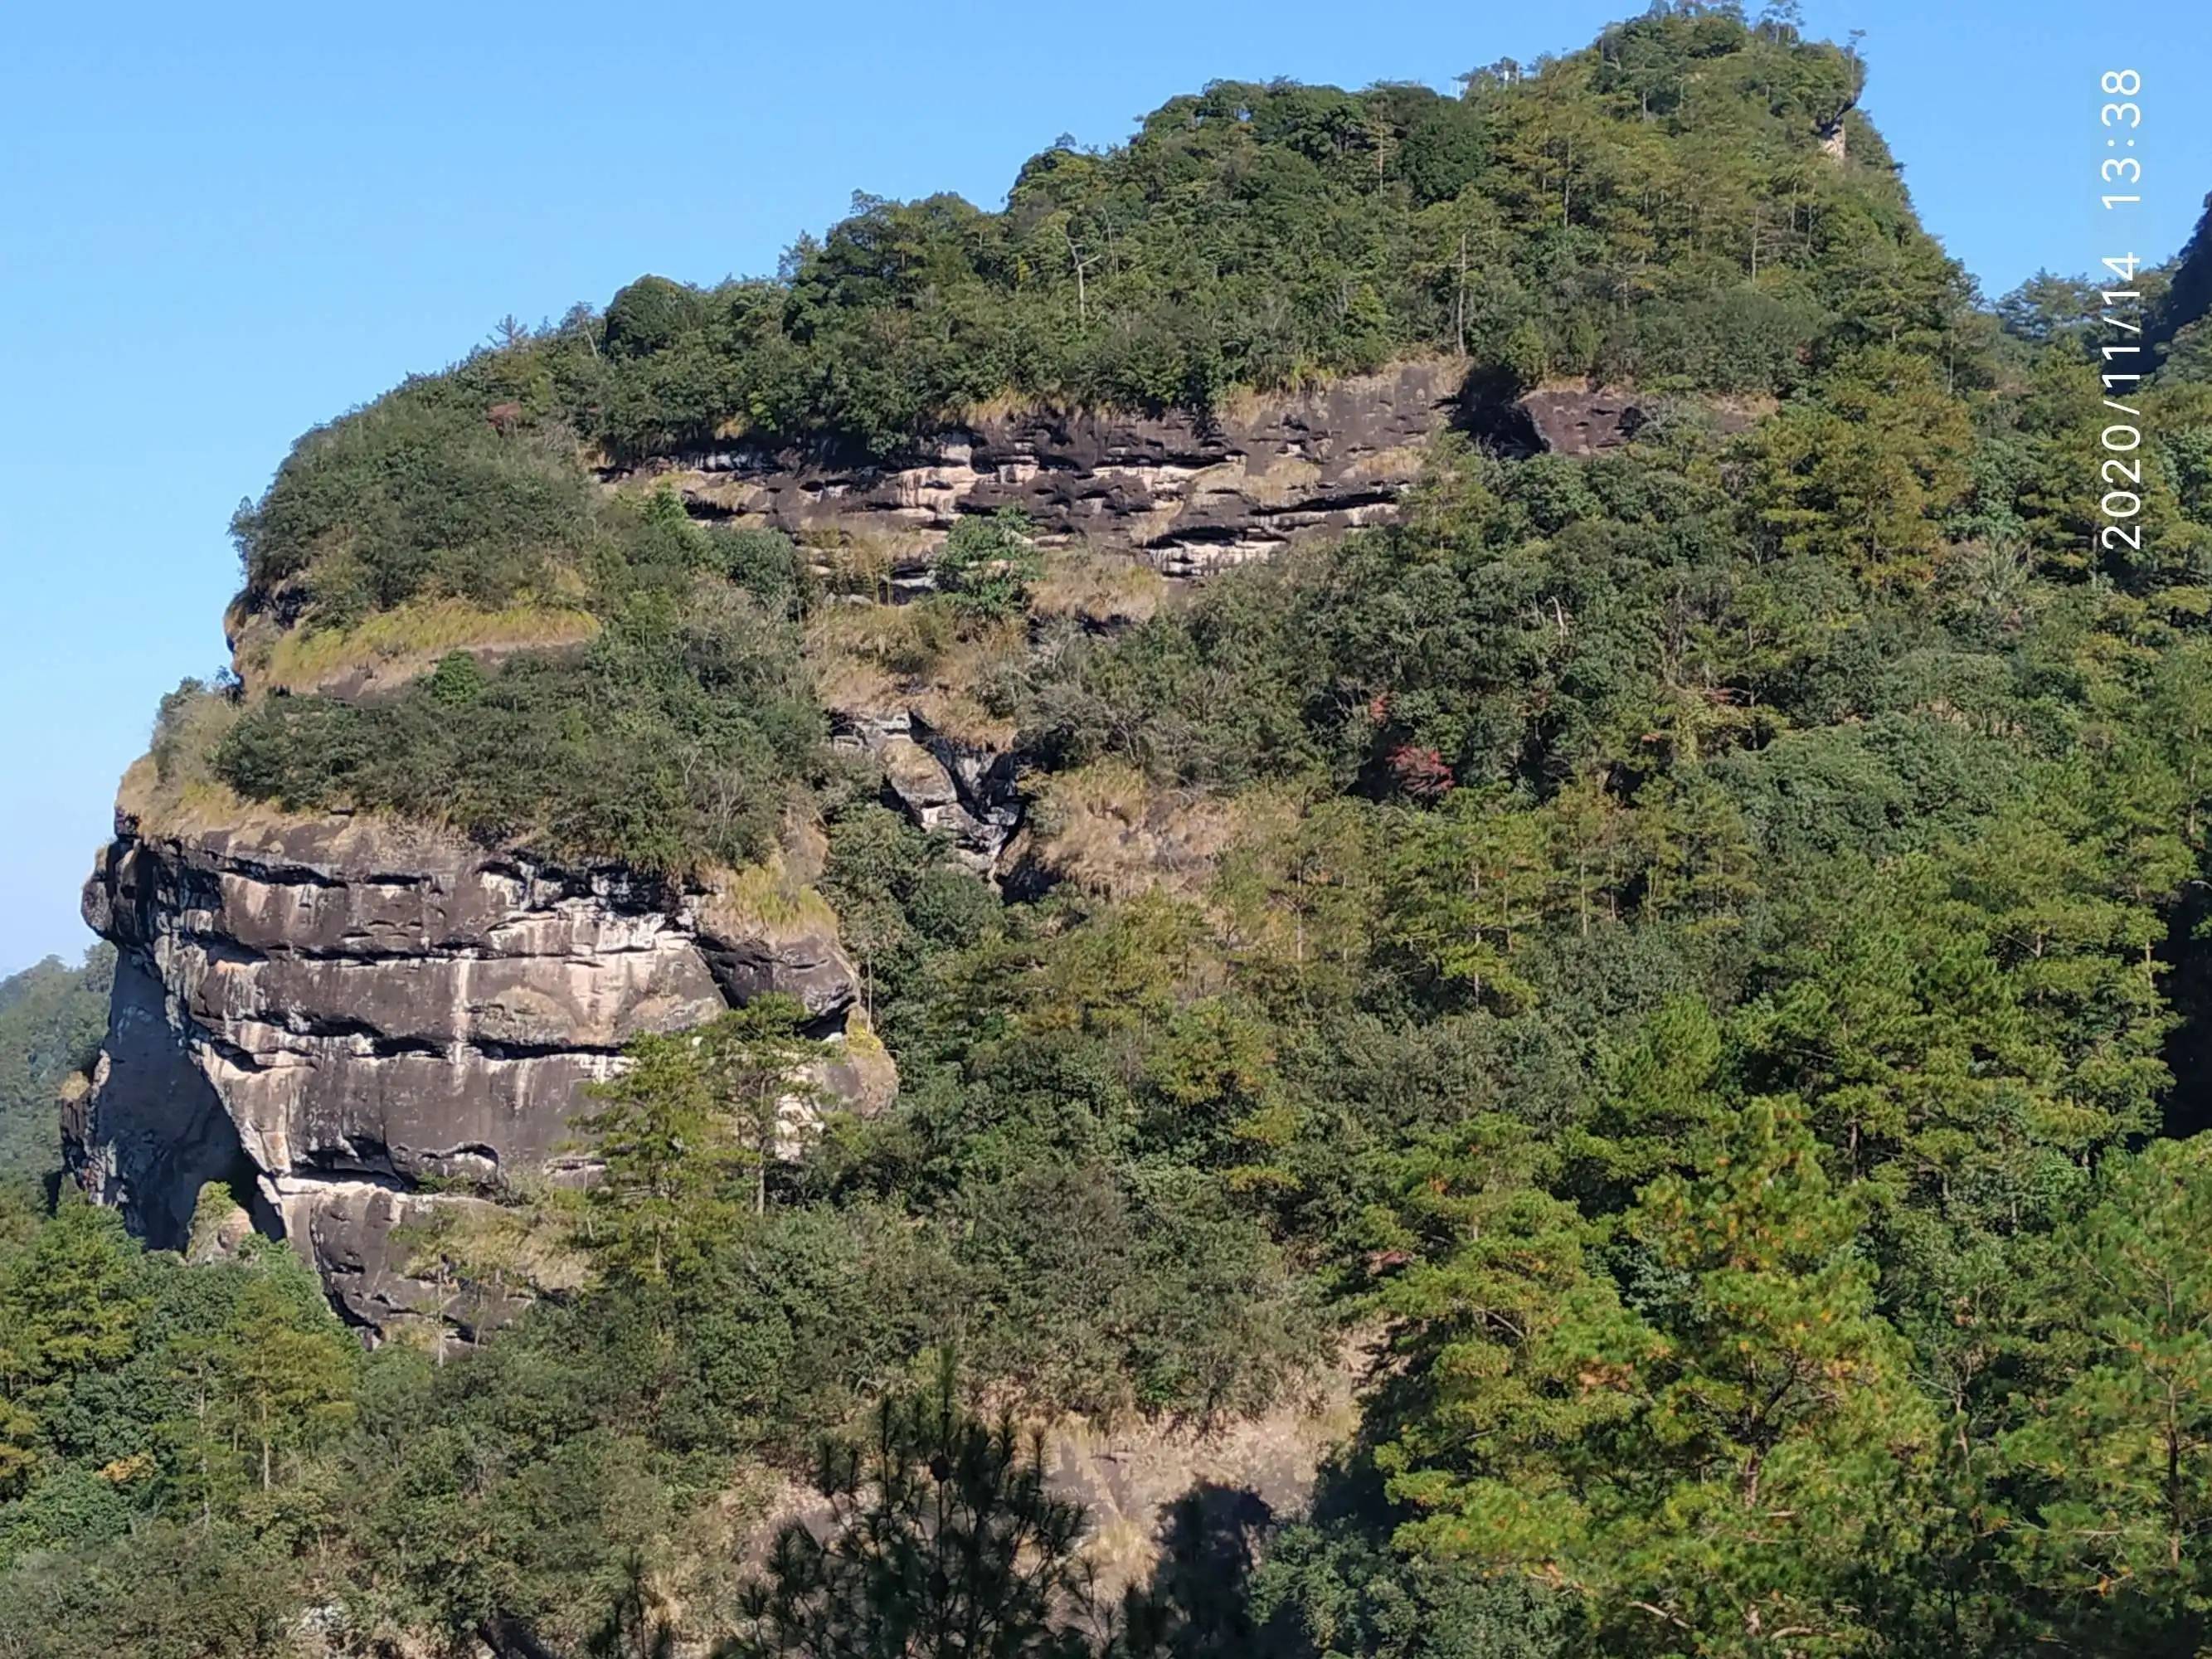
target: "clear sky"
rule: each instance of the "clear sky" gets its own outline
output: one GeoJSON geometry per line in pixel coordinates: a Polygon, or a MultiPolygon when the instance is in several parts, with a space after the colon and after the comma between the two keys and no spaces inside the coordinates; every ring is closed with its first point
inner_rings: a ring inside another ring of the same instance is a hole
{"type": "MultiPolygon", "coordinates": [[[[634,7],[492,3],[158,7],[122,0],[91,14],[46,4],[14,14],[0,57],[0,974],[87,942],[75,905],[122,768],[143,749],[157,696],[225,659],[218,619],[238,575],[225,525],[304,428],[463,352],[507,312],[535,322],[652,270],[692,281],[769,271],[795,235],[838,218],[854,189],[898,198],[949,189],[996,207],[1020,161],[1060,134],[1109,143],[1166,98],[1218,78],[1451,82],[1476,64],[1574,49],[1641,0],[1217,0],[1163,9],[962,3],[634,7]]],[[[1864,103],[1900,157],[1923,219],[1996,296],[2040,267],[2080,271],[2114,248],[2096,202],[2098,71],[2130,66],[2145,72],[2143,257],[2174,252],[2212,185],[2212,129],[2196,114],[2212,83],[2212,14],[2200,0],[2145,0],[2117,10],[2053,0],[1806,0],[1808,31],[1836,39],[1862,28],[1873,74],[1864,103]]]]}

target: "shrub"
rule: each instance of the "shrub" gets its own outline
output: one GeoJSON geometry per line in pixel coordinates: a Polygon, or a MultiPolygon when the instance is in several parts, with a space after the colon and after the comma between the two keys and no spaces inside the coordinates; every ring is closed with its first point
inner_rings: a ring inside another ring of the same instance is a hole
{"type": "Polygon", "coordinates": [[[617,291],[607,307],[604,325],[607,351],[618,356],[638,357],[665,350],[700,327],[705,313],[701,295],[695,289],[660,276],[647,274],[617,291]]]}
{"type": "Polygon", "coordinates": [[[642,869],[675,874],[709,862],[750,863],[772,846],[789,791],[811,768],[823,725],[805,692],[790,625],[763,615],[749,597],[726,590],[722,603],[697,605],[678,621],[668,608],[641,600],[575,659],[517,657],[487,676],[463,653],[394,700],[356,707],[319,696],[266,698],[240,719],[216,751],[216,774],[240,793],[306,811],[351,804],[447,823],[481,838],[516,841],[552,858],[625,860],[642,869]]]}
{"type": "Polygon", "coordinates": [[[245,567],[248,601],[268,599],[280,584],[303,575],[318,623],[341,626],[426,592],[452,593],[486,605],[501,605],[546,579],[553,562],[571,559],[582,549],[590,530],[588,486],[567,436],[556,431],[499,432],[480,410],[417,384],[301,439],[258,502],[241,507],[232,526],[245,567]]]}
{"type": "Polygon", "coordinates": [[[950,594],[961,615],[988,619],[1007,617],[1024,607],[1030,586],[1042,575],[1042,559],[1030,537],[1030,521],[1019,508],[1006,507],[987,517],[966,517],[956,523],[933,566],[939,588],[950,594]]]}

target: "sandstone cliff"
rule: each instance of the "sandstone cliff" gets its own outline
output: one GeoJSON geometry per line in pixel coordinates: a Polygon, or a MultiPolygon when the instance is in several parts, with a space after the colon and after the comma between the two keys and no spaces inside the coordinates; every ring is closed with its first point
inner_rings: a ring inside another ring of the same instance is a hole
{"type": "MultiPolygon", "coordinates": [[[[1101,568],[1133,566],[1172,581],[1194,580],[1299,543],[1387,520],[1420,472],[1432,440],[1454,428],[1509,453],[1589,455],[1626,444],[1647,416],[1633,393],[1610,387],[1549,385],[1516,398],[1493,398],[1468,381],[1464,365],[1424,360],[1297,393],[1252,398],[1206,419],[1177,411],[1151,417],[1087,411],[994,416],[944,433],[920,455],[893,464],[841,465],[796,451],[770,453],[744,446],[661,457],[637,469],[605,474],[611,484],[651,480],[674,484],[695,516],[780,528],[817,550],[867,549],[896,597],[927,590],[934,553],[961,515],[1019,507],[1048,545],[1079,547],[1101,568]]],[[[829,697],[841,744],[872,755],[883,768],[887,798],[920,827],[948,834],[964,863],[997,875],[1024,820],[1011,732],[987,741],[946,729],[921,689],[878,684],[829,697]]],[[[1131,585],[1108,581],[1099,595],[1072,598],[1068,608],[1092,626],[1130,620],[1131,585]]]]}
{"type": "Polygon", "coordinates": [[[443,1309],[392,1235],[432,1206],[483,1202],[514,1179],[585,1177],[565,1126],[583,1085],[607,1075],[634,1035],[686,1027],[771,990],[799,997],[823,1033],[848,1041],[835,1081],[854,1103],[880,1107],[890,1086],[873,1048],[851,1023],[855,981],[830,925],[811,915],[765,921],[716,888],[671,891],[618,870],[565,871],[445,838],[343,817],[161,833],[124,814],[84,892],[86,920],[120,951],[108,1037],[90,1091],[68,1107],[64,1135],[79,1182],[159,1247],[182,1248],[201,1185],[222,1181],[249,1194],[258,1224],[300,1244],[349,1316],[372,1328],[434,1310],[465,1326],[488,1310],[443,1309]]]}
{"type": "Polygon", "coordinates": [[[899,464],[847,465],[794,452],[769,453],[743,445],[663,458],[638,471],[672,480],[695,513],[768,524],[799,537],[880,538],[901,576],[926,580],[927,558],[959,514],[1021,507],[1050,539],[1081,539],[1096,550],[1133,555],[1169,576],[1190,577],[1270,553],[1299,538],[1340,532],[1383,515],[1419,472],[1425,444],[1458,416],[1464,371],[1457,365],[1427,361],[1339,381],[1306,393],[1252,398],[1206,419],[1175,412],[1152,417],[1084,412],[985,416],[942,434],[923,453],[899,464]]]}

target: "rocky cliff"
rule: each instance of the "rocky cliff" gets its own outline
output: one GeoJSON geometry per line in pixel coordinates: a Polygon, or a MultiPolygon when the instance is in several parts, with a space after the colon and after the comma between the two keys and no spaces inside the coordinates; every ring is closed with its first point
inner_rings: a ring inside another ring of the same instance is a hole
{"type": "Polygon", "coordinates": [[[928,556],[959,515],[1011,507],[1024,510],[1048,539],[1079,539],[1097,551],[1132,554],[1168,576],[1191,577],[1269,553],[1302,537],[1340,532],[1384,514],[1419,471],[1425,444],[1460,414],[1463,367],[1425,361],[1334,382],[1305,393],[1250,398],[1207,416],[1039,411],[981,417],[942,434],[917,455],[892,464],[846,464],[797,452],[769,453],[741,444],[659,459],[636,471],[672,480],[696,514],[770,525],[800,538],[878,538],[901,576],[925,580],[928,556]]]}
{"type": "Polygon", "coordinates": [[[795,995],[846,1052],[831,1081],[858,1104],[880,1107],[891,1086],[879,1053],[853,1018],[854,979],[829,921],[806,911],[765,921],[720,886],[671,890],[617,870],[568,871],[382,823],[257,819],[229,828],[160,832],[119,814],[116,840],[101,854],[83,897],[87,921],[120,951],[108,1037],[90,1090],[68,1106],[64,1136],[77,1179],[157,1246],[181,1247],[203,1183],[226,1181],[247,1200],[262,1230],[293,1239],[313,1260],[343,1311],[372,1328],[435,1310],[465,1326],[489,1310],[444,1308],[393,1231],[436,1206],[487,1202],[515,1180],[586,1177],[565,1127],[583,1085],[607,1075],[634,1035],[684,1028],[770,990],[795,995]]]}
{"type": "MultiPolygon", "coordinates": [[[[158,1247],[183,1245],[204,1184],[228,1182],[264,1232],[292,1239],[314,1262],[348,1316],[373,1329],[423,1317],[468,1328],[503,1307],[457,1307],[416,1266],[415,1226],[441,1208],[493,1203],[520,1182],[588,1180],[566,1127],[585,1085],[609,1075],[633,1036],[687,1027],[770,991],[796,995],[842,1051],[823,1081],[854,1106],[880,1110],[896,1089],[888,1059],[854,1013],[854,977],[826,906],[793,881],[707,883],[678,890],[619,868],[571,869],[364,817],[302,819],[236,806],[183,820],[125,809],[84,893],[88,921],[121,951],[106,1044],[91,1086],[67,1105],[64,1133],[76,1178],[158,1247]]],[[[1548,391],[1486,410],[1471,408],[1459,366],[1421,362],[1197,417],[1032,413],[975,419],[899,465],[840,468],[816,457],[731,449],[662,459],[641,471],[674,481],[693,513],[775,525],[817,547],[872,543],[897,586],[927,587],[930,557],[958,515],[1018,506],[1054,545],[1079,544],[1098,564],[1184,579],[1386,515],[1418,473],[1428,441],[1453,424],[1505,444],[1587,453],[1626,441],[1641,416],[1615,392],[1548,391]]],[[[878,684],[848,698],[824,689],[841,744],[875,757],[888,797],[980,873],[999,873],[1024,814],[1012,734],[947,730],[929,696],[878,684]]],[[[428,655],[316,681],[331,696],[380,696],[433,663],[428,655]]],[[[281,636],[295,619],[271,616],[256,624],[281,636]]]]}
{"type": "MultiPolygon", "coordinates": [[[[1173,581],[1196,579],[1294,544],[1388,519],[1419,473],[1433,439],[1453,428],[1507,453],[1590,455],[1628,443],[1647,416],[1632,392],[1610,387],[1553,384],[1514,398],[1469,383],[1463,364],[1423,360],[1298,393],[1251,398],[1208,416],[1046,411],[992,416],[945,433],[902,462],[843,465],[798,451],[768,452],[742,446],[660,457],[638,468],[604,474],[610,484],[658,480],[674,485],[694,515],[778,528],[816,549],[869,547],[896,597],[927,589],[933,555],[960,516],[1015,507],[1030,517],[1042,541],[1136,564],[1173,581]]],[[[830,697],[840,744],[870,754],[883,767],[886,797],[923,829],[946,833],[963,863],[994,874],[1022,824],[1018,758],[1000,742],[974,741],[943,729],[913,689],[877,685],[856,698],[830,697]]]]}

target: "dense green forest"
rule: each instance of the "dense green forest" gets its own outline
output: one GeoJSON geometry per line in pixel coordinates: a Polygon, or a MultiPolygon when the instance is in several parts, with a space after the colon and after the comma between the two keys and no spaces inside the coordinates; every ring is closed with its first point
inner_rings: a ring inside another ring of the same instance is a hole
{"type": "MultiPolygon", "coordinates": [[[[474,1351],[359,1350],[287,1251],[259,1243],[149,1255],[104,1211],[19,1206],[0,1235],[0,1655],[1248,1655],[1449,1659],[2197,1654],[2212,1640],[2212,1109],[2203,1074],[2212,789],[2212,361],[2197,346],[2204,246],[2141,276],[2163,358],[2143,396],[2143,550],[2099,546],[2094,281],[2045,276],[1991,305],[1923,230],[1856,98],[1858,59],[1724,5],[1664,3],[1571,56],[1469,76],[1464,94],[1221,83],[1166,105],[1114,150],[1054,146],[1023,168],[1004,210],[868,201],[770,279],[696,289],[650,277],[310,433],[238,521],[246,615],[313,638],[429,604],[588,615],[589,643],[483,668],[465,654],[374,703],[189,685],[164,705],[154,750],[162,775],[274,803],[434,816],[488,840],[671,872],[759,857],[796,817],[827,842],[821,890],[869,959],[873,1022],[900,1066],[900,1105],[778,1164],[738,1109],[805,1048],[791,1010],[757,1004],[693,1039],[641,1039],[630,1072],[579,1106],[608,1168],[588,1196],[513,1192],[501,1226],[425,1243],[460,1279],[563,1256],[528,1314],[474,1351]],[[597,489],[593,465],[712,441],[887,453],[989,402],[1191,407],[1419,354],[1455,355],[1493,396],[1562,376],[1636,384],[1656,413],[1615,452],[1506,459],[1467,434],[1442,439],[1397,522],[1216,577],[1131,627],[1089,629],[1028,609],[1054,558],[1006,521],[964,529],[939,591],[901,607],[908,652],[990,663],[975,697],[1015,732],[1040,822],[1090,799],[1213,814],[1232,828],[1217,857],[1138,890],[1073,878],[1005,894],[884,804],[869,763],[830,746],[811,647],[820,617],[860,597],[781,535],[691,522],[672,495],[597,489]],[[1359,1420],[1304,1512],[1179,1539],[1126,1598],[1087,1587],[1082,1509],[1054,1494],[1019,1427],[1063,1412],[1224,1425],[1293,1399],[1358,1355],[1359,1420]],[[745,1555],[737,1523],[813,1477],[829,1518],[745,1555]]],[[[0,989],[5,1133],[84,1048],[83,981],[39,969],[0,989]]]]}
{"type": "Polygon", "coordinates": [[[61,1166],[56,1103],[58,1091],[71,1076],[88,1070],[105,1031],[113,969],[112,950],[101,945],[74,969],[52,957],[0,982],[0,1192],[14,1199],[43,1199],[45,1183],[61,1166]]]}

